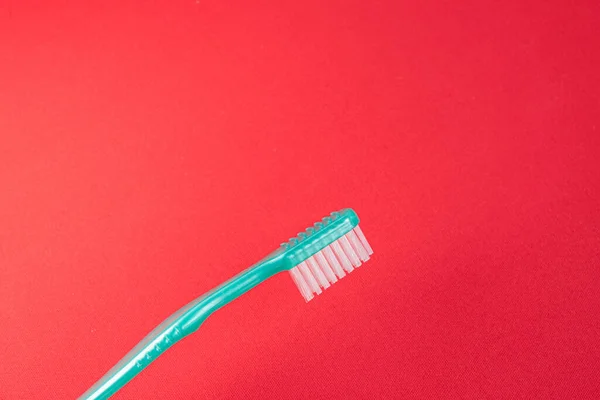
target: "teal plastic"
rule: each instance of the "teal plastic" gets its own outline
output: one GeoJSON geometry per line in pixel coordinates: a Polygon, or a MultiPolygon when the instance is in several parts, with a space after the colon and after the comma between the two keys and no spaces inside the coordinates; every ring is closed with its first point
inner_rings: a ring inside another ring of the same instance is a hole
{"type": "Polygon", "coordinates": [[[276,250],[259,262],[183,307],[164,321],[151,332],[116,365],[104,375],[101,379],[82,395],[78,399],[107,399],[120,389],[165,351],[177,342],[196,331],[205,320],[214,312],[274,275],[292,268],[341,237],[358,225],[359,221],[358,217],[352,209],[346,209],[333,213],[283,244],[276,250]]]}

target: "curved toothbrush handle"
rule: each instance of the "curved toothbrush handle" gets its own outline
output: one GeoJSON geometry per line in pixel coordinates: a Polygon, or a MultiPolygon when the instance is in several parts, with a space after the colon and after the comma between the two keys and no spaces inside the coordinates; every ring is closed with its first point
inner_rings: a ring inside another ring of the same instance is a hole
{"type": "Polygon", "coordinates": [[[128,353],[95,384],[78,398],[81,400],[88,400],[107,399],[119,390],[159,356],[178,341],[196,331],[209,315],[270,277],[289,268],[283,251],[277,250],[263,260],[183,307],[164,321],[151,332],[137,345],[128,353]]]}
{"type": "Polygon", "coordinates": [[[78,400],[107,399],[119,390],[166,350],[179,340],[186,336],[179,326],[179,315],[182,309],[159,325],[129,352],[97,382],[83,394],[79,398],[78,400]]]}

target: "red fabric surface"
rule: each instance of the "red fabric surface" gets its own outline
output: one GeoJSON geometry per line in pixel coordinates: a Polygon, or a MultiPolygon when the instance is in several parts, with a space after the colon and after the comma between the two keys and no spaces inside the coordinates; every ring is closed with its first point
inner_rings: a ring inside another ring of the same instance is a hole
{"type": "Polygon", "coordinates": [[[189,301],[243,269],[330,211],[353,206],[376,253],[370,262],[306,305],[288,275],[280,274],[213,315],[199,331],[172,348],[116,395],[115,399],[167,399],[524,398],[600,398],[600,208],[599,3],[470,1],[466,2],[220,2],[216,1],[126,2],[36,2],[3,0],[0,5],[0,399],[68,399],[80,395],[165,317],[189,301]]]}

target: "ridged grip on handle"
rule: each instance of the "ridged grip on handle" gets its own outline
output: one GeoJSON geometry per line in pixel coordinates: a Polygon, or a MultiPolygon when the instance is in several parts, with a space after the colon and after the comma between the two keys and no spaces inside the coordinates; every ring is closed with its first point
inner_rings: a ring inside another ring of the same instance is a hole
{"type": "Polygon", "coordinates": [[[290,267],[282,249],[279,249],[263,260],[185,306],[164,321],[150,333],[94,385],[78,398],[82,400],[92,400],[107,399],[125,385],[159,356],[178,341],[196,331],[200,326],[212,313],[275,274],[286,270],[290,267]]]}

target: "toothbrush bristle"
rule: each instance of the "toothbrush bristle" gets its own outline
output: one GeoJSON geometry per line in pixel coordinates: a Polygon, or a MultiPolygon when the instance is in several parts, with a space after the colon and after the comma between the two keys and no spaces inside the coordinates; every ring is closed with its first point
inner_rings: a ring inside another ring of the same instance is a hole
{"type": "Polygon", "coordinates": [[[292,268],[289,272],[294,282],[302,295],[307,302],[313,299],[315,294],[321,294],[323,290],[328,288],[333,284],[360,265],[368,260],[373,251],[358,225],[354,229],[347,233],[306,260],[292,268]]]}

